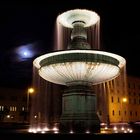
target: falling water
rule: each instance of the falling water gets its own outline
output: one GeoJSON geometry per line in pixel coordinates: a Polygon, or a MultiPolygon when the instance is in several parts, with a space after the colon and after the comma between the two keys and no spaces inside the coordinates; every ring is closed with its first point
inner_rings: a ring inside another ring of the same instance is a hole
{"type": "Polygon", "coordinates": [[[55,51],[60,50],[66,50],[68,45],[70,41],[70,37],[71,29],[64,27],[59,23],[58,23],[56,19],[55,27],[55,31],[53,32],[55,32],[54,37],[55,42],[54,40],[54,46],[53,50],[55,51]]]}
{"type": "Polygon", "coordinates": [[[98,21],[95,25],[91,26],[88,28],[87,29],[88,42],[91,46],[91,49],[98,50],[102,49],[101,48],[100,43],[100,20],[98,20],[98,21]]]}
{"type": "MultiPolygon", "coordinates": [[[[56,20],[55,28],[54,41],[55,39],[54,44],[54,49],[55,51],[60,50],[66,50],[68,45],[70,42],[70,35],[72,30],[71,28],[67,28],[63,26],[56,20]]],[[[100,42],[100,20],[98,20],[96,24],[89,27],[87,27],[87,40],[91,47],[91,49],[99,50],[101,49],[100,42]]]]}
{"type": "MultiPolygon", "coordinates": [[[[127,87],[127,80],[126,65],[121,69],[120,74],[120,75],[114,79],[111,80],[104,83],[98,84],[100,85],[95,85],[95,91],[97,95],[98,104],[97,105],[97,112],[99,116],[102,121],[100,122],[107,124],[107,126],[110,125],[110,120],[109,116],[113,115],[112,114],[113,108],[118,108],[113,110],[115,110],[119,112],[120,109],[120,113],[122,116],[124,112],[122,110],[122,102],[123,98],[127,98],[128,94],[127,87]],[[112,101],[113,99],[113,102],[120,102],[120,104],[116,104],[117,107],[114,106],[114,103],[112,107],[111,104],[110,104],[112,101]],[[99,103],[102,102],[102,104],[99,103]]],[[[128,110],[128,108],[127,104],[125,105],[123,105],[123,110],[128,110]]],[[[113,121],[117,123],[122,121],[121,118],[118,117],[118,120],[115,120],[113,121]]],[[[126,116],[123,120],[123,122],[128,122],[129,120],[126,116]]]]}
{"type": "Polygon", "coordinates": [[[38,71],[34,66],[33,69],[33,87],[35,90],[34,94],[31,97],[31,105],[30,122],[30,130],[35,133],[38,131],[42,132],[45,131],[53,131],[54,128],[57,127],[57,123],[58,124],[61,112],[61,92],[60,87],[63,87],[50,82],[46,81],[39,76],[38,71]]]}

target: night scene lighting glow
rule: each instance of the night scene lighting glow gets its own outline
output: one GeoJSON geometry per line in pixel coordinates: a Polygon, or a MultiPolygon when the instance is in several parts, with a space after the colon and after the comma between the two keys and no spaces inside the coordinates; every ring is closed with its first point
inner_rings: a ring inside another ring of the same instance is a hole
{"type": "Polygon", "coordinates": [[[27,44],[19,46],[15,51],[17,55],[19,61],[21,61],[34,57],[36,53],[34,49],[34,44],[32,43],[28,44],[27,44]]]}

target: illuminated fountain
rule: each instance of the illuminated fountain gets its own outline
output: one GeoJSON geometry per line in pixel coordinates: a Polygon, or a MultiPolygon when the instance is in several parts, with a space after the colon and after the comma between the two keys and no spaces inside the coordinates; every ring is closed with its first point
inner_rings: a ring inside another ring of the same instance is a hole
{"type": "Polygon", "coordinates": [[[114,79],[120,74],[120,70],[125,66],[125,59],[118,55],[112,53],[101,51],[93,50],[89,43],[87,41],[87,28],[94,25],[98,22],[100,18],[95,12],[87,10],[75,9],[77,10],[71,10],[61,14],[57,18],[57,22],[66,28],[70,28],[72,30],[70,38],[70,42],[66,50],[61,50],[45,54],[39,57],[34,60],[33,64],[37,70],[40,76],[47,81],[60,85],[67,86],[62,94],[62,112],[59,121],[59,126],[60,132],[80,132],[84,133],[88,132],[99,132],[100,126],[100,121],[96,112],[96,96],[93,90],[92,86],[98,84],[114,79]]]}

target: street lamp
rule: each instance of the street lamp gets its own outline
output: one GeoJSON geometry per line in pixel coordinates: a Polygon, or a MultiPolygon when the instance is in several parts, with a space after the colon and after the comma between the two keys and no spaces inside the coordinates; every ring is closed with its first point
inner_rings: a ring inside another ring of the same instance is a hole
{"type": "Polygon", "coordinates": [[[28,88],[27,95],[27,113],[29,110],[29,95],[33,93],[34,92],[34,88],[28,88]]]}

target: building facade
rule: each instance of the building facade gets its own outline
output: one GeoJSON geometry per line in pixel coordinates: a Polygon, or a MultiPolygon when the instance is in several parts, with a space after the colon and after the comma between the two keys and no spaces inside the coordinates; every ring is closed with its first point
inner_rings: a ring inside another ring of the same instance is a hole
{"type": "Polygon", "coordinates": [[[129,113],[129,117],[130,121],[134,122],[136,121],[140,121],[140,78],[132,77],[129,76],[128,79],[128,103],[129,113]]]}
{"type": "Polygon", "coordinates": [[[100,89],[97,95],[98,103],[97,107],[97,111],[99,115],[101,122],[106,123],[124,123],[140,121],[140,78],[135,77],[131,76],[128,76],[125,82],[123,79],[118,78],[114,80],[107,82],[101,85],[100,84],[100,89]]]}
{"type": "MultiPolygon", "coordinates": [[[[106,123],[116,123],[129,122],[133,122],[140,121],[140,78],[135,77],[131,76],[128,76],[126,81],[123,80],[119,78],[111,81],[109,81],[100,85],[96,88],[97,96],[97,112],[101,122],[106,123]]],[[[28,95],[27,90],[6,88],[0,88],[0,122],[13,122],[24,123],[29,121],[29,114],[27,114],[27,106],[28,102],[30,102],[28,95]]]]}
{"type": "Polygon", "coordinates": [[[0,122],[15,122],[22,123],[27,121],[27,110],[26,112],[27,104],[27,92],[24,90],[8,88],[0,88],[0,122]]]}

